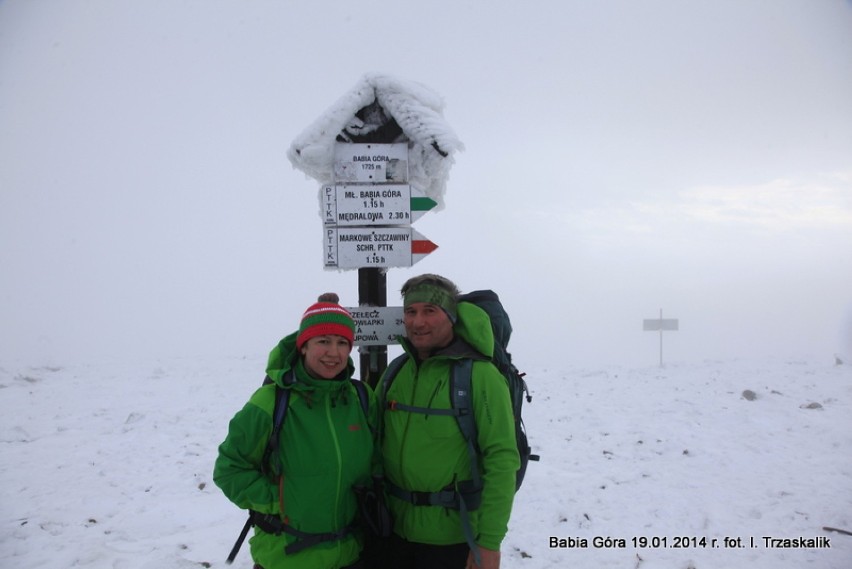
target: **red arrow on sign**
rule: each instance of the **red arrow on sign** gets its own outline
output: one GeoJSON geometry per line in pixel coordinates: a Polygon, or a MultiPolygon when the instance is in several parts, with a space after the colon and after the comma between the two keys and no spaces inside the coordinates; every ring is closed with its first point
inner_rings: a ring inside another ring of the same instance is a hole
{"type": "Polygon", "coordinates": [[[421,234],[412,228],[411,253],[412,265],[418,262],[437,249],[438,245],[427,239],[421,234]]]}
{"type": "Polygon", "coordinates": [[[418,255],[416,254],[425,255],[430,254],[438,248],[438,245],[426,239],[421,240],[412,240],[411,250],[413,255],[418,255]]]}

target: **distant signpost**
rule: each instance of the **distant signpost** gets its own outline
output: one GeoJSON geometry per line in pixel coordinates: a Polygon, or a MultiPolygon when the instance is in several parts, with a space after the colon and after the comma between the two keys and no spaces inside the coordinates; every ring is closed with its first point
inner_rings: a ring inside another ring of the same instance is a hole
{"type": "Polygon", "coordinates": [[[663,331],[677,331],[679,327],[678,319],[664,319],[662,310],[661,308],[659,318],[655,319],[645,319],[643,322],[643,331],[659,331],[659,343],[660,347],[659,356],[659,364],[661,368],[663,365],[663,331]]]}

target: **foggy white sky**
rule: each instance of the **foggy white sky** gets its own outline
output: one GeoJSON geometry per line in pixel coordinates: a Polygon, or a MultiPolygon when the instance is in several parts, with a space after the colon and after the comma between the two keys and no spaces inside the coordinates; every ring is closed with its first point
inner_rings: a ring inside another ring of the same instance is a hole
{"type": "Polygon", "coordinates": [[[332,1],[36,2],[5,0],[0,6],[0,360],[25,359],[36,365],[94,358],[263,354],[295,326],[302,311],[323,290],[337,290],[345,304],[357,304],[357,273],[323,271],[316,182],[293,169],[284,155],[293,138],[368,72],[377,71],[424,83],[446,98],[445,117],[465,144],[450,175],[444,211],[425,215],[415,227],[441,248],[411,269],[389,270],[389,301],[406,278],[426,271],[446,274],[464,289],[495,288],[514,316],[516,361],[657,363],[657,334],[642,332],[642,319],[658,315],[680,319],[680,331],[666,335],[667,361],[751,355],[852,355],[852,2],[838,0],[457,2],[332,1]]]}

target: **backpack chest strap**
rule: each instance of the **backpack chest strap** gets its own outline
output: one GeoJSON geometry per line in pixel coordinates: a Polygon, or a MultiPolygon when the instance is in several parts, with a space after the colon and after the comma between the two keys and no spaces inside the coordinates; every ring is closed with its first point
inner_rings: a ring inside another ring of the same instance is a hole
{"type": "MultiPolygon", "coordinates": [[[[393,411],[402,411],[427,415],[452,416],[458,419],[469,416],[471,412],[470,390],[472,371],[472,359],[463,359],[458,362],[454,362],[451,367],[450,400],[451,408],[445,409],[407,405],[394,400],[387,400],[386,409],[393,411]]],[[[384,386],[386,393],[389,386],[388,383],[393,380],[401,365],[401,358],[397,358],[389,367],[390,372],[384,386]]],[[[463,433],[467,439],[473,433],[467,432],[463,427],[463,433]]]]}
{"type": "Polygon", "coordinates": [[[395,400],[391,400],[387,402],[387,409],[393,411],[403,411],[412,413],[416,413],[428,415],[434,415],[458,417],[469,412],[469,409],[439,409],[424,407],[414,406],[400,403],[395,400]]]}

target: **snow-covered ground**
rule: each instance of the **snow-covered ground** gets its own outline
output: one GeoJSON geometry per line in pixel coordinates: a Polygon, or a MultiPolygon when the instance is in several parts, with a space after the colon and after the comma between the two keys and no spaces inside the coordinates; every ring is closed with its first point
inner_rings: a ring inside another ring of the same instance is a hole
{"type": "MultiPolygon", "coordinates": [[[[789,568],[847,569],[852,566],[852,536],[824,531],[825,526],[852,531],[852,367],[828,360],[720,361],[641,368],[615,367],[533,369],[524,365],[534,397],[524,413],[532,441],[543,460],[532,464],[518,497],[503,551],[505,568],[601,567],[630,569],[789,568]],[[827,537],[831,549],[783,549],[766,547],[763,536],[783,539],[827,537]],[[607,538],[624,548],[597,548],[595,538],[607,538]],[[550,548],[552,536],[575,547],[550,548]]],[[[265,361],[255,358],[213,360],[123,361],[49,368],[0,361],[0,489],[0,567],[39,568],[182,569],[221,566],[246,517],[212,484],[212,465],[229,419],[261,381],[265,361]]],[[[232,566],[242,569],[251,567],[247,545],[232,566]]]]}

